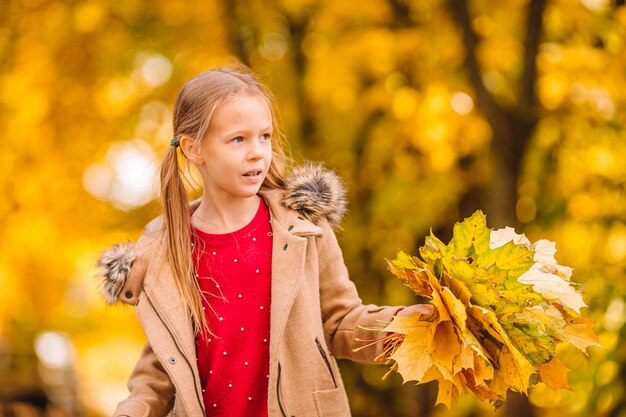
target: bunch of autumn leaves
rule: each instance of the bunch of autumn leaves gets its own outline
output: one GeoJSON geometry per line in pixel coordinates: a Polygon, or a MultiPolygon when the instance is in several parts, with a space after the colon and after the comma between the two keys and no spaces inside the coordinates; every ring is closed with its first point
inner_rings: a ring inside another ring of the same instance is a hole
{"type": "Polygon", "coordinates": [[[391,370],[397,370],[405,381],[427,382],[437,380],[439,385],[437,402],[450,406],[460,393],[470,393],[497,406],[502,405],[508,389],[527,394],[532,385],[542,381],[553,389],[570,389],[566,376],[567,368],[554,356],[557,343],[567,342],[584,352],[591,346],[599,346],[592,328],[593,322],[580,317],[580,308],[585,306],[581,295],[570,283],[572,268],[558,265],[554,258],[556,248],[553,242],[541,240],[533,244],[523,235],[516,234],[511,227],[493,231],[487,228],[485,215],[479,211],[454,226],[452,241],[446,246],[431,233],[420,251],[420,258],[401,253],[387,265],[391,272],[418,295],[428,298],[436,310],[431,317],[398,316],[382,331],[387,332],[385,350],[379,359],[393,363],[391,370]]]}

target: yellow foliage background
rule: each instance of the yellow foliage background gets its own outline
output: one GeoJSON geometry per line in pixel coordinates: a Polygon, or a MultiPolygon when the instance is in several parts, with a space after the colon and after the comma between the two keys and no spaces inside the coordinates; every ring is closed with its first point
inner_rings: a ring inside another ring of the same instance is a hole
{"type": "MultiPolygon", "coordinates": [[[[104,1],[5,0],[0,2],[0,313],[0,416],[10,402],[26,403],[38,396],[50,398],[49,415],[107,416],[125,394],[125,381],[145,340],[130,308],[106,307],[99,293],[94,263],[108,243],[136,239],[144,223],[158,213],[155,172],[171,134],[171,105],[183,81],[204,69],[237,61],[251,65],[277,96],[295,159],[323,160],[342,175],[348,185],[351,209],[339,238],[352,276],[364,301],[382,304],[412,304],[412,293],[385,270],[385,261],[401,249],[414,253],[431,226],[438,236],[450,237],[452,224],[477,209],[484,208],[491,226],[513,225],[533,239],[546,238],[557,242],[559,264],[572,266],[590,307],[582,314],[596,321],[602,347],[588,357],[563,348],[559,356],[570,369],[571,392],[538,387],[522,407],[504,407],[495,414],[515,416],[624,416],[626,370],[625,323],[626,195],[626,135],[624,122],[626,69],[626,9],[621,1],[597,0],[504,1],[352,0],[151,0],[104,1]],[[526,33],[539,33],[531,63],[536,70],[526,82],[530,44],[526,33]],[[537,9],[540,23],[526,19],[537,9]]],[[[385,368],[341,362],[354,416],[443,416],[452,414],[434,404],[436,386],[402,386],[398,375],[381,382],[385,368]]],[[[490,409],[467,398],[458,404],[454,416],[493,415],[490,409]]]]}

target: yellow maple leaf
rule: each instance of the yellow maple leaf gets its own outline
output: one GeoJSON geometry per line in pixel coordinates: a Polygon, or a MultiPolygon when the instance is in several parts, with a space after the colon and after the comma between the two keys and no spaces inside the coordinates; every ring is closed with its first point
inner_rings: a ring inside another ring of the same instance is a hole
{"type": "Polygon", "coordinates": [[[472,368],[473,370],[473,376],[476,382],[481,383],[485,381],[493,379],[494,375],[494,370],[493,366],[483,354],[475,350],[474,351],[474,363],[472,368]]]}
{"type": "Polygon", "coordinates": [[[402,376],[404,382],[411,381],[421,381],[426,373],[433,365],[431,357],[426,348],[428,341],[428,332],[427,328],[423,327],[424,333],[418,331],[409,333],[405,338],[403,342],[395,352],[390,357],[395,361],[398,367],[398,371],[402,376]]]}
{"type": "Polygon", "coordinates": [[[382,330],[385,332],[391,332],[403,334],[408,334],[414,331],[419,333],[423,328],[424,330],[432,324],[427,321],[421,320],[420,315],[415,314],[410,316],[404,316],[398,315],[394,316],[392,321],[382,330]]]}
{"type": "Polygon", "coordinates": [[[582,318],[583,317],[577,317],[568,322],[564,328],[563,335],[564,340],[570,343],[581,351],[586,353],[587,347],[599,347],[600,345],[596,334],[594,333],[593,328],[594,321],[582,318]]]}
{"type": "Polygon", "coordinates": [[[497,393],[492,390],[486,383],[482,382],[477,382],[474,373],[469,369],[462,371],[462,375],[465,381],[465,385],[481,400],[493,400],[491,401],[503,400],[503,398],[497,393]]]}
{"type": "Polygon", "coordinates": [[[436,405],[440,404],[444,404],[448,409],[451,409],[452,403],[455,401],[459,394],[458,385],[450,381],[444,380],[439,380],[438,391],[438,397],[437,395],[436,405]]]}
{"type": "Polygon", "coordinates": [[[464,369],[469,369],[474,368],[475,364],[475,351],[470,347],[466,345],[463,345],[459,354],[454,358],[453,365],[453,373],[455,374],[462,371],[464,369]]]}
{"type": "Polygon", "coordinates": [[[431,303],[435,306],[437,314],[436,322],[451,321],[450,311],[448,309],[441,295],[441,287],[436,282],[436,278],[432,277],[435,281],[433,286],[432,297],[431,303]]]}
{"type": "MultiPolygon", "coordinates": [[[[533,366],[523,354],[521,354],[511,341],[502,327],[494,313],[487,309],[475,306],[471,306],[468,310],[472,316],[474,318],[481,323],[480,329],[488,331],[495,341],[501,343],[501,347],[498,350],[498,344],[493,342],[490,354],[497,359],[498,370],[494,380],[501,374],[501,379],[505,385],[520,392],[527,393],[530,381],[530,377],[535,371],[533,366]]],[[[483,344],[488,350],[490,344],[484,343],[483,344]]]]}
{"type": "Polygon", "coordinates": [[[434,330],[432,338],[429,342],[427,349],[433,360],[439,362],[448,372],[453,373],[453,362],[456,356],[461,353],[461,343],[453,325],[452,321],[442,321],[434,326],[434,330]]]}
{"type": "Polygon", "coordinates": [[[497,365],[501,347],[504,343],[502,336],[491,324],[492,320],[487,316],[490,311],[481,307],[471,305],[467,309],[468,317],[467,322],[468,328],[473,335],[477,338],[479,345],[483,347],[483,351],[492,362],[497,365]]]}
{"type": "Polygon", "coordinates": [[[545,363],[537,365],[538,372],[542,379],[550,388],[557,389],[563,389],[572,390],[572,389],[567,380],[567,373],[568,369],[558,359],[553,357],[551,360],[545,363]]]}
{"type": "Polygon", "coordinates": [[[424,296],[428,296],[432,291],[429,284],[428,279],[425,275],[419,273],[418,271],[410,269],[405,269],[396,267],[393,263],[387,260],[387,267],[389,271],[398,277],[410,288],[415,292],[424,296]]]}
{"type": "Polygon", "coordinates": [[[428,276],[424,273],[420,271],[407,271],[407,276],[410,288],[411,288],[418,293],[421,293],[427,296],[433,291],[430,285],[428,276]]]}
{"type": "Polygon", "coordinates": [[[444,274],[442,280],[445,284],[447,288],[451,290],[455,297],[463,303],[463,305],[467,306],[470,304],[470,300],[472,296],[471,292],[463,282],[448,275],[449,274],[444,274]]]}
{"type": "Polygon", "coordinates": [[[562,314],[566,324],[563,330],[563,340],[571,344],[580,350],[585,354],[588,347],[600,347],[597,336],[593,330],[594,321],[575,315],[571,314],[569,310],[563,306],[556,304],[555,306],[562,314]]]}
{"type": "Polygon", "coordinates": [[[455,296],[450,289],[444,287],[441,291],[441,298],[446,308],[449,313],[451,319],[457,327],[459,329],[463,332],[466,328],[466,323],[467,317],[466,310],[466,306],[457,298],[455,296]]]}
{"type": "Polygon", "coordinates": [[[475,353],[481,357],[486,361],[488,361],[488,355],[485,351],[483,347],[478,340],[470,330],[466,329],[462,334],[463,342],[466,346],[471,348],[475,353]]]}
{"type": "MultiPolygon", "coordinates": [[[[421,383],[425,383],[433,381],[442,381],[446,379],[446,377],[445,377],[437,366],[432,366],[425,374],[420,382],[421,383]]],[[[448,378],[449,381],[452,378],[448,378]]]]}
{"type": "Polygon", "coordinates": [[[500,352],[499,361],[499,366],[495,373],[494,377],[489,386],[494,392],[498,393],[504,397],[508,388],[523,393],[527,394],[530,378],[535,372],[534,368],[526,358],[521,355],[516,349],[512,350],[505,344],[500,352]]]}

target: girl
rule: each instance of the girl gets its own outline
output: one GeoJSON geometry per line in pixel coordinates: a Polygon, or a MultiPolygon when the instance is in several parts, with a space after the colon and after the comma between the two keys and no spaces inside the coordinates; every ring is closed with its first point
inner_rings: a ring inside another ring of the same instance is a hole
{"type": "Polygon", "coordinates": [[[295,169],[287,179],[284,174],[286,162],[271,95],[247,70],[220,68],[203,72],[185,83],[177,98],[173,118],[174,135],[161,168],[163,215],[148,224],[137,243],[115,245],[101,257],[104,296],[110,304],[121,302],[134,305],[148,340],[128,383],[130,396],[119,404],[114,415],[135,417],[175,415],[186,416],[350,416],[349,405],[334,357],[371,362],[382,350],[381,342],[355,352],[355,338],[369,338],[363,328],[376,328],[397,314],[430,313],[430,306],[417,305],[409,308],[363,305],[345,267],[333,230],[339,223],[345,210],[345,193],[338,178],[319,166],[309,165],[295,169]],[[203,196],[189,205],[180,173],[177,149],[198,168],[203,184],[203,196]]]}

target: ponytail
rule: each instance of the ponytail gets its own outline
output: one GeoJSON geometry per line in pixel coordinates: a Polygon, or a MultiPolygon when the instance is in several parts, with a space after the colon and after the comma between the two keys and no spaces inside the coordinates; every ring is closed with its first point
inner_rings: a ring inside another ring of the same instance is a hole
{"type": "Polygon", "coordinates": [[[191,235],[189,215],[189,203],[186,191],[180,173],[178,159],[177,146],[169,146],[163,161],[160,174],[161,184],[161,195],[164,214],[163,229],[167,244],[167,259],[183,302],[190,313],[194,326],[194,333],[209,332],[207,321],[202,307],[201,292],[196,277],[191,248],[191,235]]]}

